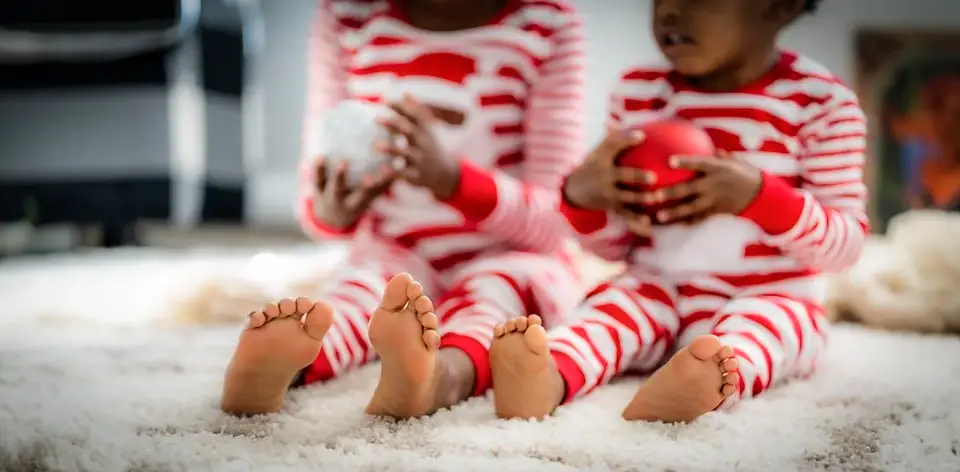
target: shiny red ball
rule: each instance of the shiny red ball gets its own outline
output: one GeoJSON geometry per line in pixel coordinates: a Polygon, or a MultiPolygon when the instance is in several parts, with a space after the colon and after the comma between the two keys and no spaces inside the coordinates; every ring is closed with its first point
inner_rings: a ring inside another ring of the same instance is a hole
{"type": "Polygon", "coordinates": [[[716,148],[708,133],[691,122],[680,120],[663,120],[650,123],[640,128],[645,137],[643,143],[628,150],[618,157],[617,164],[621,166],[628,166],[652,172],[656,175],[658,181],[651,187],[656,189],[670,187],[690,180],[695,177],[695,172],[683,169],[675,169],[670,166],[670,159],[675,156],[694,157],[708,157],[716,155],[716,148]]]}
{"type": "MultiPolygon", "coordinates": [[[[651,172],[656,176],[655,184],[641,186],[640,190],[656,190],[671,187],[692,180],[697,176],[694,171],[673,168],[670,164],[670,159],[676,156],[689,157],[711,157],[716,155],[716,149],[712,140],[707,132],[690,121],[670,119],[648,123],[640,128],[645,137],[642,143],[626,151],[617,158],[617,165],[635,168],[651,172]]],[[[643,208],[647,213],[671,205],[677,202],[666,202],[659,206],[643,208]]]]}

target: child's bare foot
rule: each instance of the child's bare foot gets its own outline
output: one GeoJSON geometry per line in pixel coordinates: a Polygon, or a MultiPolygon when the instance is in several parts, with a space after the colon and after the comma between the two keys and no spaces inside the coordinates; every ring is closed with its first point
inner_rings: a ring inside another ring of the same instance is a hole
{"type": "Polygon", "coordinates": [[[494,329],[494,339],[490,351],[495,410],[498,417],[507,418],[540,419],[552,413],[561,404],[565,391],[564,382],[549,352],[546,335],[539,316],[532,315],[525,317],[516,318],[494,329]]]}
{"type": "Polygon", "coordinates": [[[235,352],[226,372],[221,408],[228,413],[247,415],[276,412],[281,408],[286,392],[297,373],[312,363],[319,353],[322,339],[331,325],[333,313],[329,305],[300,297],[295,300],[285,299],[277,303],[267,305],[263,310],[251,313],[246,327],[241,335],[235,352]]]}
{"type": "Polygon", "coordinates": [[[381,360],[381,371],[379,383],[366,410],[368,414],[401,418],[419,417],[439,409],[437,395],[441,377],[437,368],[437,354],[440,338],[437,331],[438,323],[432,301],[424,295],[422,285],[414,281],[409,274],[402,273],[393,277],[388,283],[380,306],[372,316],[369,326],[370,341],[381,360]]]}
{"type": "Polygon", "coordinates": [[[723,345],[715,335],[699,336],[688,346],[677,352],[668,362],[645,381],[623,412],[623,418],[629,420],[661,421],[666,422],[689,422],[716,408],[727,397],[734,393],[739,380],[738,365],[731,348],[723,345]]]}

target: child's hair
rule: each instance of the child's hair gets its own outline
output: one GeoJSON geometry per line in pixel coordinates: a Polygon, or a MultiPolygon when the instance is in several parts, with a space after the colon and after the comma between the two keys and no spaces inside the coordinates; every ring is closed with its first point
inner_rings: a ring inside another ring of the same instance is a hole
{"type": "Polygon", "coordinates": [[[806,13],[812,13],[816,11],[819,6],[822,2],[822,0],[806,0],[805,3],[804,9],[806,13]]]}

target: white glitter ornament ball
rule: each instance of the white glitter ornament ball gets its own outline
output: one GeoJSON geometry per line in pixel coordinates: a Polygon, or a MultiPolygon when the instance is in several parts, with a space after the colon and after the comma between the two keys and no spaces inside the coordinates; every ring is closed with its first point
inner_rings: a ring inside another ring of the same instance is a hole
{"type": "Polygon", "coordinates": [[[322,121],[319,134],[318,155],[323,156],[327,164],[327,176],[332,179],[340,162],[346,162],[348,166],[347,173],[347,183],[351,188],[359,185],[365,177],[372,175],[383,165],[391,163],[391,157],[376,150],[374,145],[380,141],[392,141],[393,137],[383,126],[376,122],[378,117],[390,115],[389,109],[384,106],[357,100],[345,100],[326,113],[322,121]]]}

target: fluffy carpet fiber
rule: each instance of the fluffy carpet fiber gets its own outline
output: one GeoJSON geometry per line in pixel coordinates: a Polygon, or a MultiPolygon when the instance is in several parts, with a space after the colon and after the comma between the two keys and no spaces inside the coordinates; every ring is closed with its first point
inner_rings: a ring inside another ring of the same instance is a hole
{"type": "Polygon", "coordinates": [[[711,414],[691,425],[627,424],[618,415],[640,380],[623,380],[560,412],[545,422],[497,421],[489,398],[478,398],[432,417],[399,423],[369,418],[361,413],[375,382],[378,366],[362,369],[336,382],[294,391],[284,412],[267,417],[239,419],[220,414],[217,405],[223,370],[239,327],[177,326],[167,310],[182,292],[211,271],[243,271],[249,254],[135,252],[0,262],[0,471],[277,471],[329,470],[334,471],[727,471],[818,470],[955,472],[960,470],[960,342],[957,338],[884,333],[848,326],[837,327],[821,371],[810,381],[788,385],[726,413],[711,414]]]}

